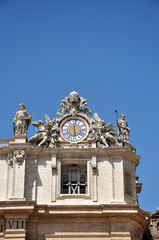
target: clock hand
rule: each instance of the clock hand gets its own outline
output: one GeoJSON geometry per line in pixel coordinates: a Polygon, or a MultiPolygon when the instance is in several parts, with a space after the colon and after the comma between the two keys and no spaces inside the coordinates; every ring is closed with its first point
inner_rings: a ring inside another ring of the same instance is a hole
{"type": "Polygon", "coordinates": [[[76,134],[75,131],[75,125],[73,125],[74,132],[74,136],[76,134]]]}

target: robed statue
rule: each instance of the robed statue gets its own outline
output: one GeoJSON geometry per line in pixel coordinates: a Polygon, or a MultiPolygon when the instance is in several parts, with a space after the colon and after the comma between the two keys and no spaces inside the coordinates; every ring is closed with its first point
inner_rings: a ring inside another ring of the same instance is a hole
{"type": "Polygon", "coordinates": [[[19,109],[21,110],[17,111],[17,112],[13,120],[13,125],[14,135],[27,135],[27,131],[29,126],[31,122],[31,116],[27,111],[25,108],[25,106],[22,102],[20,105],[19,103],[19,109]]]}
{"type": "Polygon", "coordinates": [[[117,119],[117,127],[119,135],[118,141],[124,142],[128,142],[129,144],[129,134],[131,130],[130,129],[128,126],[128,124],[126,120],[125,119],[125,115],[123,114],[121,114],[120,119],[117,119]]]}

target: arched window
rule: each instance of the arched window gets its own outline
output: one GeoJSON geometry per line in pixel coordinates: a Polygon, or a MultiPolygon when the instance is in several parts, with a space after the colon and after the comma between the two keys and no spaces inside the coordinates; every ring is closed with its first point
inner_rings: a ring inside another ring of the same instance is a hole
{"type": "Polygon", "coordinates": [[[131,178],[131,174],[128,172],[126,172],[125,175],[125,194],[126,194],[131,197],[132,197],[132,189],[131,178]]]}

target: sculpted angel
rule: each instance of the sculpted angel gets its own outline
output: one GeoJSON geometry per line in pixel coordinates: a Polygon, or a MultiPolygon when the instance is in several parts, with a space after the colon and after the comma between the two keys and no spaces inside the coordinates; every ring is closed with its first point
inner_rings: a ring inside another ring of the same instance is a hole
{"type": "Polygon", "coordinates": [[[28,142],[34,142],[39,145],[37,146],[40,147],[47,143],[48,142],[50,138],[49,136],[50,134],[49,135],[50,126],[52,123],[47,115],[45,115],[46,117],[46,123],[48,124],[44,125],[44,122],[41,120],[33,122],[32,121],[32,125],[39,128],[39,129],[36,134],[29,139],[28,142]]]}
{"type": "Polygon", "coordinates": [[[59,120],[60,119],[56,118],[54,120],[53,118],[51,129],[51,141],[49,145],[49,148],[51,148],[55,147],[56,143],[58,140],[59,133],[60,131],[59,124],[59,120]]]}
{"type": "Polygon", "coordinates": [[[106,138],[105,138],[103,133],[106,129],[106,125],[104,121],[99,118],[97,113],[94,114],[94,119],[92,119],[92,127],[95,131],[95,137],[97,141],[97,142],[102,143],[105,147],[109,147],[109,146],[106,141],[106,138]]]}
{"type": "Polygon", "coordinates": [[[94,117],[91,121],[91,126],[90,130],[91,130],[89,137],[90,140],[96,140],[97,142],[97,146],[100,147],[109,147],[111,143],[114,143],[114,145],[119,145],[119,144],[116,139],[117,135],[117,134],[111,122],[107,126],[104,121],[100,119],[97,113],[96,114],[95,112],[94,117]]]}

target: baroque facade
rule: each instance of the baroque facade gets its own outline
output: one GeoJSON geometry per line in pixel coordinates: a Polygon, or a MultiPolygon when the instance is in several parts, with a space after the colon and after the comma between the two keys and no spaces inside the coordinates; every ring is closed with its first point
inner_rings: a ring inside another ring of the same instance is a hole
{"type": "Polygon", "coordinates": [[[155,240],[159,239],[159,209],[158,207],[156,213],[152,215],[152,221],[151,230],[153,238],[155,240]]]}
{"type": "Polygon", "coordinates": [[[31,122],[31,116],[25,109],[24,103],[19,105],[20,110],[17,112],[13,121],[14,129],[14,139],[0,140],[0,174],[1,178],[0,183],[0,239],[29,240],[66,240],[70,239],[75,240],[82,239],[103,240],[101,239],[114,240],[141,240],[148,229],[150,217],[148,213],[141,210],[138,204],[138,194],[141,190],[142,184],[137,182],[138,178],[135,173],[141,156],[135,154],[135,148],[129,142],[129,137],[130,129],[123,113],[117,121],[117,125],[118,135],[112,123],[107,124],[96,113],[91,117],[92,113],[90,109],[86,108],[87,100],[79,96],[77,92],[73,91],[68,97],[61,101],[62,108],[57,111],[57,117],[52,120],[46,115],[46,123],[40,120],[31,123],[39,130],[28,140],[27,135],[28,128],[31,122]]]}

